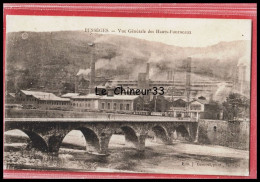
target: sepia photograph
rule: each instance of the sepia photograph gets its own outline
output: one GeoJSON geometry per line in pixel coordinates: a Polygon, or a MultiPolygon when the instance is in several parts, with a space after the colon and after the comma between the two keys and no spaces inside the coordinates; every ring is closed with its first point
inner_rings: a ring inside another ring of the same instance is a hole
{"type": "Polygon", "coordinates": [[[6,15],[6,35],[4,81],[4,156],[3,165],[6,170],[60,171],[95,172],[212,175],[249,176],[249,168],[251,68],[252,19],[166,18],[50,16],[6,15]]]}

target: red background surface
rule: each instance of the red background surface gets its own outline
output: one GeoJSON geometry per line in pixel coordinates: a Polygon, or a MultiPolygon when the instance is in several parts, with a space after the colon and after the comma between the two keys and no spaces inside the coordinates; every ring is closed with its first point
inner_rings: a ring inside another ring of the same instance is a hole
{"type": "MultiPolygon", "coordinates": [[[[256,178],[257,169],[256,165],[257,161],[257,128],[257,115],[256,106],[257,94],[256,90],[257,84],[257,75],[256,77],[257,69],[257,23],[256,12],[257,4],[253,3],[242,3],[238,4],[234,3],[225,4],[205,3],[190,3],[184,4],[180,3],[162,4],[79,4],[47,4],[41,3],[33,4],[12,3],[8,4],[4,4],[3,45],[3,79],[5,79],[5,61],[6,29],[6,15],[25,15],[48,16],[87,16],[110,17],[135,17],[182,18],[207,18],[230,19],[252,19],[252,56],[251,79],[251,115],[250,138],[250,172],[249,176],[230,176],[208,175],[194,175],[172,174],[163,174],[117,173],[85,172],[70,172],[50,171],[4,170],[4,178],[87,178],[187,178],[215,178],[220,179],[227,178],[232,179],[244,178],[242,179],[256,178]]],[[[3,94],[5,90],[5,84],[4,86],[3,94]]]]}

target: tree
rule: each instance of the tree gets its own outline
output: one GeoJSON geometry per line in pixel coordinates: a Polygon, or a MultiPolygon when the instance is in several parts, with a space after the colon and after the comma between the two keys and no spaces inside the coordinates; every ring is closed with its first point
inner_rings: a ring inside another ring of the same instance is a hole
{"type": "Polygon", "coordinates": [[[224,118],[230,120],[234,120],[235,118],[242,117],[247,117],[247,114],[245,113],[249,113],[249,99],[248,99],[237,93],[230,93],[229,95],[223,103],[223,110],[224,118]]]}

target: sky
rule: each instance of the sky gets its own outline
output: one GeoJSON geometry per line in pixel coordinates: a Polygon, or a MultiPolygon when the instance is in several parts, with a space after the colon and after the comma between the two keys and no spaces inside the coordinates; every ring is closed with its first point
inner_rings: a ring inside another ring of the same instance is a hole
{"type": "Polygon", "coordinates": [[[170,45],[185,47],[204,47],[216,44],[225,40],[225,42],[239,40],[251,40],[251,20],[233,19],[201,19],[167,18],[137,18],[133,17],[129,18],[111,17],[80,17],[58,16],[35,16],[7,15],[6,32],[31,31],[39,32],[60,31],[76,30],[83,31],[87,28],[91,28],[108,29],[108,32],[102,34],[110,34],[128,36],[153,41],[164,43],[170,45]],[[158,30],[163,31],[188,31],[192,34],[154,33],[148,33],[149,29],[154,31],[158,30]],[[146,33],[129,33],[128,30],[145,30],[146,33]],[[118,29],[126,30],[126,33],[120,33],[118,29]],[[111,32],[113,30],[116,32],[111,32]]]}

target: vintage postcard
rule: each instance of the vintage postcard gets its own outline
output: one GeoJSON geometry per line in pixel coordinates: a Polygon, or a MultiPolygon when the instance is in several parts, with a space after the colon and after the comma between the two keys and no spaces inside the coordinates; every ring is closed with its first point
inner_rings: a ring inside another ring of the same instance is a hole
{"type": "Polygon", "coordinates": [[[251,45],[252,19],[158,18],[116,17],[33,16],[29,15],[6,15],[5,86],[4,169],[11,170],[62,171],[134,173],[249,176],[250,105],[251,45]]]}

